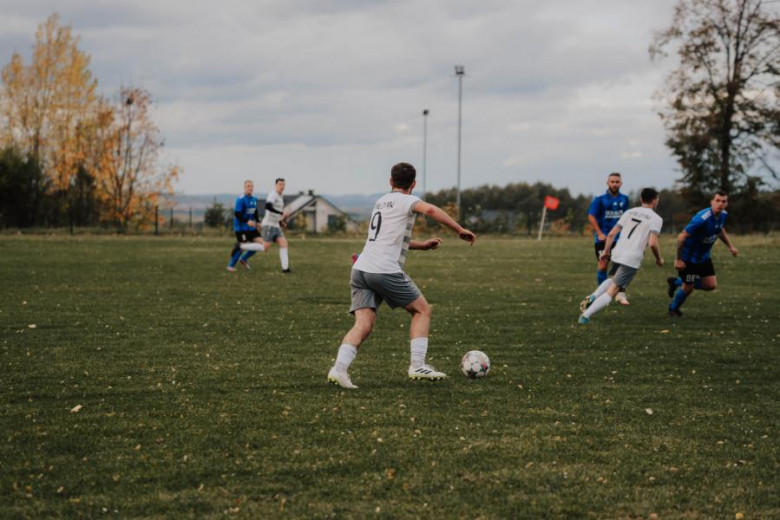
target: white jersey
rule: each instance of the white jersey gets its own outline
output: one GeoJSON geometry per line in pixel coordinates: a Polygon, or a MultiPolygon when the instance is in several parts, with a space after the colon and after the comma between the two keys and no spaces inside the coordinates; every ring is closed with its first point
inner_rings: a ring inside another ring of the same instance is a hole
{"type": "Polygon", "coordinates": [[[420,198],[396,191],[385,195],[376,202],[369,225],[368,236],[364,248],[353,267],[358,270],[370,273],[384,273],[389,274],[403,272],[403,265],[407,257],[416,215],[413,211],[420,198]]]}
{"type": "Polygon", "coordinates": [[[650,234],[660,234],[663,222],[662,218],[650,208],[636,207],[624,212],[617,225],[621,227],[620,238],[612,253],[612,261],[630,267],[638,269],[641,265],[645,249],[647,248],[650,234]]]}
{"type": "Polygon", "coordinates": [[[284,209],[284,203],[282,195],[273,190],[268,196],[266,200],[267,203],[271,203],[274,209],[280,213],[275,213],[266,209],[265,214],[261,223],[262,227],[274,227],[279,228],[282,217],[282,213],[284,209]]]}

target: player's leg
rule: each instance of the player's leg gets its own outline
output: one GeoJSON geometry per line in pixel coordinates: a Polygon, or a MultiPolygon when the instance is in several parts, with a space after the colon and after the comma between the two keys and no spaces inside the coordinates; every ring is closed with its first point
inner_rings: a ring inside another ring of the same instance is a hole
{"type": "Polygon", "coordinates": [[[278,244],[279,248],[279,253],[282,272],[286,273],[290,273],[291,271],[289,264],[288,247],[288,242],[284,234],[280,231],[276,239],[276,243],[278,244]]]}
{"type": "Polygon", "coordinates": [[[426,358],[428,347],[428,335],[430,326],[431,314],[431,308],[424,296],[422,294],[412,302],[403,308],[412,315],[410,327],[410,366],[408,372],[409,379],[437,381],[446,378],[446,374],[437,370],[426,363],[426,358]]]}
{"type": "Polygon", "coordinates": [[[227,268],[228,271],[233,272],[236,270],[235,267],[239,260],[243,252],[241,249],[241,245],[247,241],[247,237],[245,233],[241,232],[236,232],[236,243],[233,248],[231,252],[231,256],[227,268]]]}
{"type": "Polygon", "coordinates": [[[246,252],[240,257],[239,261],[247,270],[251,270],[247,261],[258,252],[264,252],[265,248],[262,239],[256,230],[251,233],[250,241],[241,245],[241,249],[246,252]]]}
{"type": "Polygon", "coordinates": [[[675,294],[669,309],[669,315],[672,317],[678,317],[682,316],[681,307],[691,293],[696,289],[708,291],[714,290],[717,286],[717,281],[713,263],[710,258],[700,263],[687,263],[685,269],[679,272],[680,277],[683,281],[683,285],[675,294]]]}
{"type": "Polygon", "coordinates": [[[601,257],[602,252],[604,251],[605,243],[604,241],[597,241],[594,246],[597,262],[597,283],[599,286],[607,280],[608,276],[608,272],[609,260],[601,257]]]}
{"type": "Polygon", "coordinates": [[[335,364],[330,370],[328,374],[328,381],[343,388],[354,389],[358,387],[352,383],[348,373],[349,367],[354,360],[361,344],[368,338],[372,331],[376,320],[376,310],[369,308],[355,309],[355,322],[352,328],[344,337],[338,350],[335,364]]]}
{"type": "Polygon", "coordinates": [[[698,279],[699,285],[694,287],[699,290],[710,291],[717,289],[717,280],[716,276],[712,275],[713,276],[708,276],[702,277],[698,279]]]}
{"type": "Polygon", "coordinates": [[[630,267],[619,264],[615,264],[617,268],[612,279],[605,283],[600,295],[594,299],[588,307],[582,314],[578,322],[582,324],[587,324],[593,315],[610,305],[612,301],[620,292],[624,292],[638,271],[637,268],[630,267]]]}
{"type": "Polygon", "coordinates": [[[376,311],[382,301],[381,297],[367,286],[365,282],[365,273],[353,269],[350,284],[352,295],[352,300],[350,311],[355,315],[355,322],[352,328],[345,336],[338,350],[336,362],[328,374],[328,381],[343,388],[353,389],[358,387],[352,383],[347,371],[357,354],[358,348],[368,338],[372,331],[376,320],[376,311]]]}

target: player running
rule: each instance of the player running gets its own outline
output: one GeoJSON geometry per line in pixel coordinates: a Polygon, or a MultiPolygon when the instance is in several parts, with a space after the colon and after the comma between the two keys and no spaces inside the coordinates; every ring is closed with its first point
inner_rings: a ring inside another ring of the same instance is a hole
{"type": "Polygon", "coordinates": [[[358,387],[352,383],[348,373],[348,368],[356,356],[358,349],[373,330],[379,305],[385,300],[391,308],[402,307],[411,314],[410,336],[411,340],[411,362],[408,372],[409,379],[441,380],[447,376],[425,363],[431,314],[431,309],[427,301],[410,277],[402,270],[409,250],[436,250],[443,241],[438,237],[423,241],[411,241],[412,231],[417,214],[423,214],[447,226],[458,234],[459,238],[473,245],[477,235],[461,226],[441,209],[423,201],[410,193],[416,185],[416,170],[411,164],[399,163],[392,167],[390,182],[392,190],[377,201],[372,212],[367,240],[363,250],[355,262],[351,274],[351,312],[355,317],[355,324],[344,338],[338,352],[335,364],[328,373],[328,381],[343,388],[353,389],[358,387]]]}
{"type": "Polygon", "coordinates": [[[288,243],[281,228],[286,225],[286,219],[288,215],[284,210],[283,192],[285,188],[285,179],[278,177],[275,181],[275,190],[270,193],[267,198],[265,208],[265,214],[261,224],[262,226],[262,235],[265,249],[269,250],[274,241],[278,244],[281,267],[283,273],[292,273],[289,266],[288,243]]]}
{"type": "MultiPolygon", "coordinates": [[[[620,173],[615,172],[609,174],[607,181],[608,190],[603,194],[594,198],[589,208],[588,219],[594,230],[595,254],[598,262],[597,269],[597,282],[599,286],[608,278],[609,259],[602,256],[607,235],[619,220],[630,204],[628,196],[619,192],[622,185],[622,178],[620,173]]],[[[621,291],[617,297],[618,302],[624,305],[629,305],[625,292],[621,291]]],[[[611,274],[614,274],[614,266],[611,274]]],[[[615,242],[620,238],[616,237],[615,242]]]]}
{"type": "Polygon", "coordinates": [[[669,296],[673,298],[669,311],[669,317],[682,317],[680,308],[694,289],[713,291],[718,285],[710,253],[713,246],[718,239],[723,242],[734,257],[738,256],[738,250],[732,245],[724,226],[727,218],[728,194],[724,191],[716,191],[710,202],[710,207],[698,212],[677,238],[677,252],[675,267],[678,271],[679,278],[671,277],[667,279],[669,296]],[[675,295],[675,288],[681,286],[675,295]]]}
{"type": "Polygon", "coordinates": [[[231,257],[227,268],[228,272],[236,272],[236,264],[240,262],[246,269],[251,270],[247,260],[257,252],[263,252],[265,248],[257,226],[258,217],[257,200],[253,195],[253,184],[252,180],[245,180],[244,185],[244,195],[237,198],[234,210],[234,229],[237,241],[231,252],[231,257]]]}
{"type": "Polygon", "coordinates": [[[659,267],[663,266],[664,262],[660,252],[658,237],[661,231],[663,220],[655,211],[659,201],[659,193],[654,188],[644,188],[641,193],[641,206],[626,211],[607,235],[602,256],[608,260],[611,254],[615,273],[612,279],[608,279],[601,283],[595,292],[590,295],[579,305],[582,313],[577,323],[588,324],[592,315],[607,307],[619,291],[624,291],[635,276],[641,266],[645,249],[649,246],[659,267]],[[624,236],[611,252],[617,235],[622,232],[624,236]]]}

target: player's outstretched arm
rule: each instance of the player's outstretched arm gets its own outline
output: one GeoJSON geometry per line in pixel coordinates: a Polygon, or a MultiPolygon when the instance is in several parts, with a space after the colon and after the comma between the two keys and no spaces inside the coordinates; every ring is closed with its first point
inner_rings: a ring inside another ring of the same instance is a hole
{"type": "Polygon", "coordinates": [[[420,201],[415,205],[414,212],[428,216],[432,218],[436,221],[448,227],[458,234],[459,238],[473,245],[476,240],[476,235],[472,232],[464,228],[460,225],[445,212],[437,206],[421,201],[420,201]]]}
{"type": "Polygon", "coordinates": [[[727,247],[733,256],[738,257],[738,249],[734,247],[730,241],[730,239],[727,234],[725,228],[723,228],[720,233],[719,238],[727,247]]]}
{"type": "Polygon", "coordinates": [[[660,249],[660,245],[658,239],[658,235],[651,232],[649,237],[648,244],[655,258],[656,264],[657,266],[661,267],[664,265],[664,261],[661,255],[660,249]]]}
{"type": "Polygon", "coordinates": [[[433,250],[438,249],[442,242],[441,238],[436,237],[423,241],[411,241],[408,249],[415,250],[433,250]]]}
{"type": "Polygon", "coordinates": [[[615,238],[622,228],[621,224],[616,224],[612,229],[606,237],[606,241],[602,256],[607,257],[611,256],[611,249],[615,242],[615,238]]]}

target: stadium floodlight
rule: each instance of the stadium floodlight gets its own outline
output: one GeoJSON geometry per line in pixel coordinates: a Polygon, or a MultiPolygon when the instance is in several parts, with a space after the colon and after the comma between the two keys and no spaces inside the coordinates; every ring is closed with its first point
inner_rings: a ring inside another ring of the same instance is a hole
{"type": "Polygon", "coordinates": [[[423,142],[423,165],[422,188],[422,199],[425,200],[426,187],[427,153],[427,118],[429,114],[429,109],[424,109],[422,114],[424,123],[423,142]]]}
{"type": "Polygon", "coordinates": [[[459,221],[462,216],[461,207],[461,145],[462,110],[462,80],[465,75],[465,68],[461,65],[455,65],[455,73],[458,78],[458,135],[457,158],[457,204],[459,221]]]}

